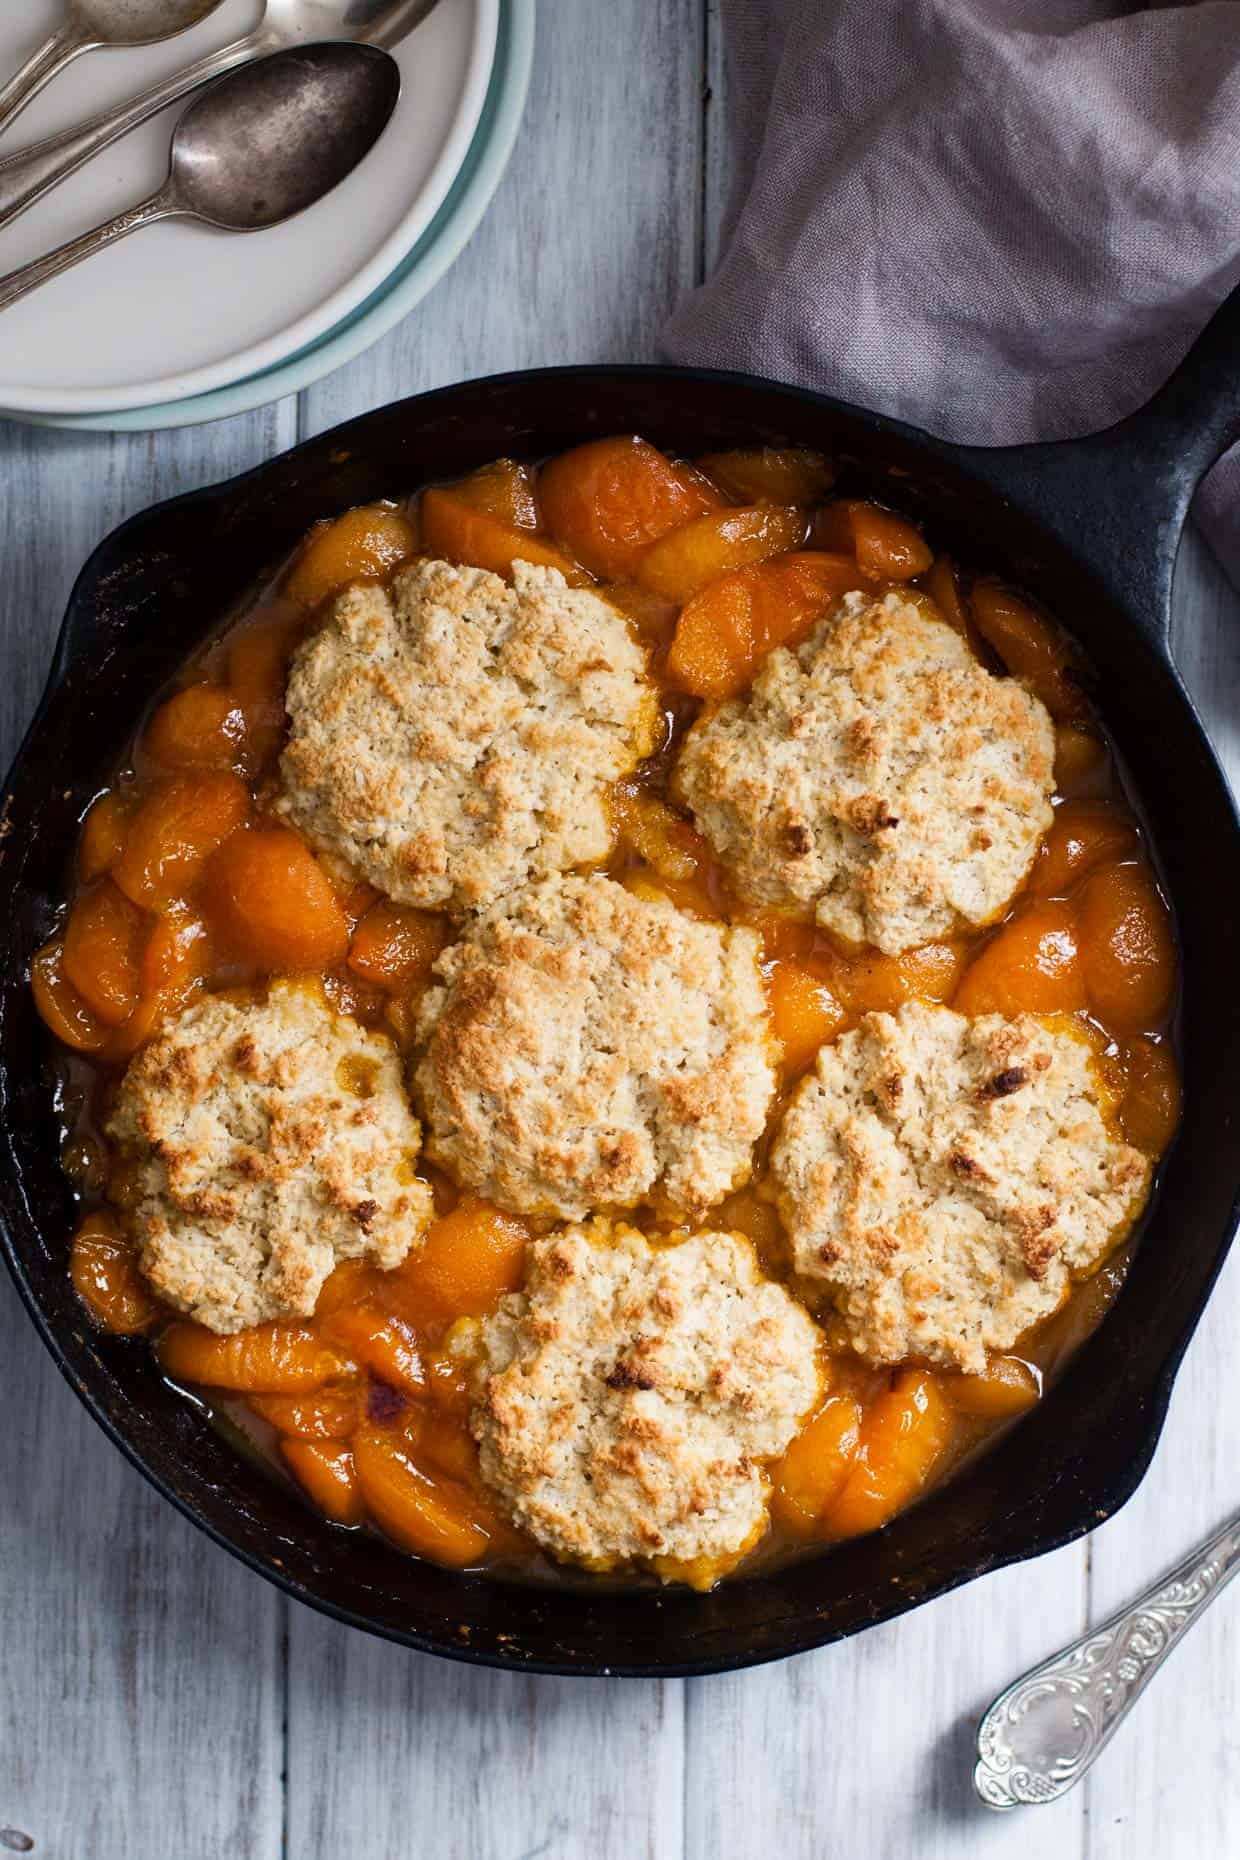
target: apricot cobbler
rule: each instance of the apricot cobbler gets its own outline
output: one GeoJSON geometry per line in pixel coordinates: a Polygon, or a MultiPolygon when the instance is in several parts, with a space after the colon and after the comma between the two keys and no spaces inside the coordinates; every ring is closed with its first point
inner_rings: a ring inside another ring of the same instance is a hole
{"type": "Polygon", "coordinates": [[[835,468],[816,452],[766,447],[679,460],[626,435],[592,442],[537,466],[501,459],[460,480],[324,521],[159,694],[114,776],[85,813],[62,924],[30,970],[68,1115],[63,1161],[83,1204],[68,1266],[93,1321],[141,1347],[337,1527],[366,1528],[443,1565],[543,1578],[566,1569],[698,1585],[881,1527],[1026,1410],[1108,1308],[1179,1112],[1174,931],[1139,823],[1066,635],[1020,591],[950,560],[899,512],[835,490],[835,468]]]}

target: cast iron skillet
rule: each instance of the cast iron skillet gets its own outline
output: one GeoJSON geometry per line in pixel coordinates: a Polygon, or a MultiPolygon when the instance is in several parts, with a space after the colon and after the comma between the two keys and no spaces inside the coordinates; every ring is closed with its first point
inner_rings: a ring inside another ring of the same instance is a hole
{"type": "Polygon", "coordinates": [[[1174,1373],[1232,1237],[1240,1172],[1240,992],[1235,988],[1234,925],[1240,912],[1240,829],[1225,783],[1168,655],[1171,568],[1192,489],[1205,467],[1240,430],[1240,302],[1231,301],[1150,408],[1111,430],[1079,442],[982,452],[959,448],[847,405],[743,376],[662,369],[564,369],[512,375],[446,389],[372,412],[230,483],[167,502],[126,524],[98,548],[75,587],[42,706],[12,770],[0,820],[0,1219],[9,1267],[49,1350],[91,1413],[150,1481],[214,1539],[291,1594],[345,1621],[410,1646],[480,1663],[561,1673],[684,1674],[744,1667],[855,1633],[983,1573],[1073,1540],[1121,1507],[1143,1475],[1160,1431],[1174,1373]],[[25,981],[29,956],[52,930],[79,821],[151,694],[237,597],[319,517],[511,454],[540,457],[600,434],[633,430],[682,453],[777,440],[820,447],[846,461],[850,489],[879,494],[925,521],[940,544],[1031,589],[1072,627],[1099,679],[1107,716],[1145,807],[1182,935],[1187,1114],[1119,1302],[1040,1407],[963,1476],[879,1534],[764,1577],[725,1583],[713,1595],[505,1583],[447,1572],[326,1524],[269,1475],[245,1461],[158,1375],[147,1345],[99,1336],[84,1321],[65,1272],[74,1201],[59,1167],[45,1045],[25,981]]]}

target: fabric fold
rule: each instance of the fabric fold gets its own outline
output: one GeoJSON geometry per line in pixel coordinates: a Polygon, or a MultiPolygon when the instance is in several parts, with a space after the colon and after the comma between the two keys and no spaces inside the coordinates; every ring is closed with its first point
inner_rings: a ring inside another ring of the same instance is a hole
{"type": "MultiPolygon", "coordinates": [[[[829,392],[968,443],[1000,444],[1092,432],[1142,405],[1170,372],[1213,310],[1240,281],[1240,4],[1227,0],[1135,11],[1091,0],[881,0],[826,7],[818,0],[733,0],[725,7],[728,114],[737,124],[740,151],[723,255],[713,276],[681,305],[666,331],[666,352],[677,362],[741,368],[829,392]]],[[[1240,574],[1239,461],[1235,452],[1211,473],[1199,505],[1208,534],[1234,579],[1240,574]]]]}

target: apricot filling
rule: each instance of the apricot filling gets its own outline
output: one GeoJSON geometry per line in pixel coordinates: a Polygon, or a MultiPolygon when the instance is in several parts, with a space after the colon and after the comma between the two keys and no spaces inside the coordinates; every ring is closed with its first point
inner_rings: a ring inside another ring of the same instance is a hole
{"type": "Polygon", "coordinates": [[[796,646],[831,610],[842,595],[858,587],[858,569],[852,557],[808,552],[791,554],[717,578],[689,600],[682,609],[667,661],[668,674],[684,690],[702,698],[721,699],[736,695],[750,683],[761,662],[776,645],[796,646]]]}
{"type": "MultiPolygon", "coordinates": [[[[690,464],[631,434],[592,441],[539,466],[504,458],[404,504],[377,502],[316,525],[279,578],[152,706],[121,775],[85,813],[69,906],[30,965],[35,1007],[72,1062],[80,1119],[71,1144],[94,1188],[108,1179],[114,1207],[89,1207],[69,1246],[69,1274],[91,1320],[118,1336],[150,1336],[166,1375],[249,1411],[274,1465],[333,1524],[372,1526],[401,1548],[453,1568],[533,1564],[534,1547],[509,1526],[482,1485],[469,1428],[477,1329],[521,1283],[532,1226],[429,1172],[438,1218],[394,1271],[346,1258],[324,1282],[313,1317],[222,1337],[168,1313],[142,1277],[128,1223],[135,1183],[102,1149],[95,1122],[120,1069],[160,1023],[207,989],[262,988],[268,975],[315,975],[337,1008],[415,1048],[420,1002],[458,922],[396,903],[324,860],[275,810],[288,661],[327,603],[355,581],[384,579],[422,552],[510,576],[521,560],[599,587],[647,646],[665,717],[660,747],[613,791],[613,878],[705,920],[749,925],[760,939],[771,1039],[785,1090],[860,1016],[922,999],[974,1014],[1070,1016],[1098,1055],[1116,1128],[1153,1159],[1174,1139],[1181,1088],[1170,1026],[1178,977],[1173,924],[1074,654],[1058,627],[1024,594],[940,554],[910,518],[865,498],[832,496],[836,466],[813,449],[773,446],[707,452],[690,464]],[[891,589],[958,632],[985,666],[1023,681],[1056,720],[1056,816],[1024,886],[994,925],[893,956],[835,944],[810,921],[740,904],[705,837],[672,798],[669,780],[681,738],[703,707],[743,695],[774,648],[799,646],[849,592],[891,589]]],[[[819,1294],[828,1370],[824,1396],[769,1476],[772,1530],[752,1554],[761,1561],[880,1528],[1040,1398],[1043,1373],[1099,1319],[1123,1272],[1112,1262],[1072,1294],[1063,1310],[975,1375],[939,1373],[915,1362],[879,1372],[858,1361],[819,1294]]],[[[711,1211],[712,1224],[750,1237],[767,1272],[792,1283],[787,1242],[766,1173],[766,1138],[748,1180],[711,1211]]],[[[363,1107],[369,1086],[363,1067],[338,1082],[363,1107]]],[[[644,1208],[634,1218],[657,1235],[666,1215],[644,1208]]],[[[705,1585],[721,1570],[667,1571],[705,1585]]]]}

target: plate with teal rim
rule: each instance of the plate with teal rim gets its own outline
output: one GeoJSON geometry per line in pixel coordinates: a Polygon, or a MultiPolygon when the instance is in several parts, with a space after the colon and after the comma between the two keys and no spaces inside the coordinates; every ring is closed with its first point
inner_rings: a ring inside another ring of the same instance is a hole
{"type": "Polygon", "coordinates": [[[0,416],[38,425],[77,431],[144,431],[200,424],[233,416],[300,392],[362,353],[400,322],[445,274],[474,233],[506,169],[524,111],[533,59],[536,0],[501,0],[495,58],[477,129],[453,184],[429,226],[384,282],[336,326],[280,363],[233,383],[189,398],[131,410],[84,414],[58,414],[0,409],[0,416]]]}

